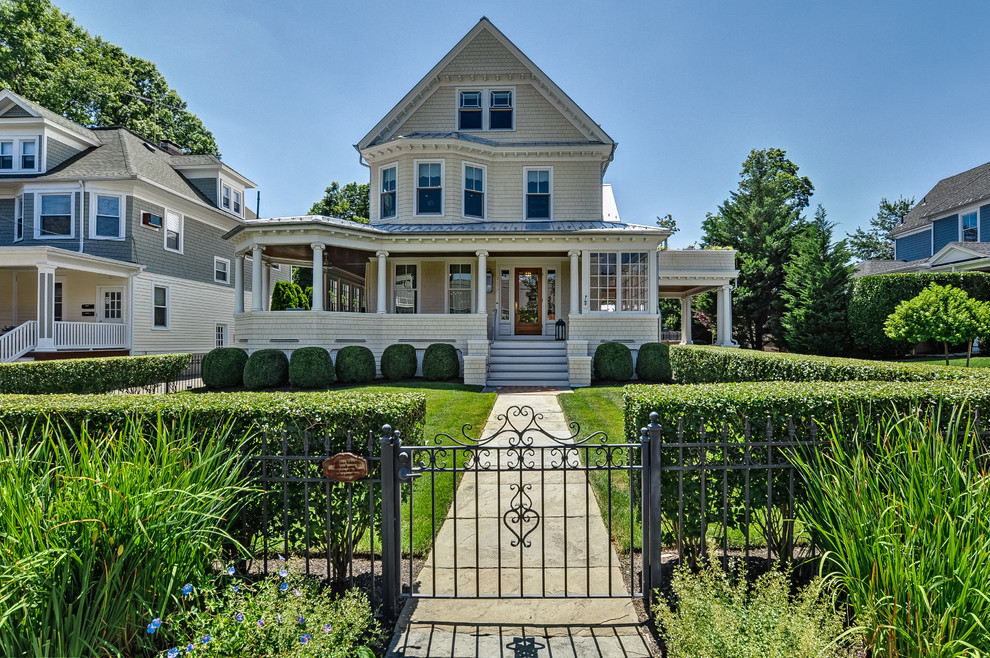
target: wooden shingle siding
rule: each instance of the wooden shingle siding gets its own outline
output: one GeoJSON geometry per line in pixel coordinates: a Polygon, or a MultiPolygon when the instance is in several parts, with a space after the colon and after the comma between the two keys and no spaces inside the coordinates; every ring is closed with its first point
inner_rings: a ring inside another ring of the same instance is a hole
{"type": "Polygon", "coordinates": [[[457,57],[441,71],[441,76],[449,75],[454,76],[478,74],[524,74],[529,72],[518,59],[503,46],[492,34],[485,30],[478,34],[476,38],[464,47],[457,57]]]}
{"type": "Polygon", "coordinates": [[[5,112],[2,116],[5,118],[20,118],[31,117],[30,113],[20,106],[15,104],[5,112]]]}
{"type": "Polygon", "coordinates": [[[980,208],[980,242],[990,242],[990,205],[985,205],[980,208]]]}
{"type": "Polygon", "coordinates": [[[932,247],[933,251],[937,252],[948,243],[960,240],[959,231],[959,220],[958,215],[953,215],[933,221],[933,237],[934,243],[932,247]]]}
{"type": "Polygon", "coordinates": [[[80,152],[76,149],[48,136],[46,140],[45,156],[46,158],[46,171],[54,168],[80,152]]]}
{"type": "Polygon", "coordinates": [[[896,260],[909,261],[924,258],[929,258],[932,254],[931,250],[932,244],[930,231],[924,231],[901,238],[895,239],[896,249],[896,260]]]}
{"type": "Polygon", "coordinates": [[[0,199],[0,246],[5,246],[13,244],[15,233],[15,201],[13,198],[7,199],[0,199]]]}
{"type": "Polygon", "coordinates": [[[190,178],[189,182],[201,192],[214,205],[218,205],[218,183],[216,177],[209,177],[205,178],[190,178]]]}

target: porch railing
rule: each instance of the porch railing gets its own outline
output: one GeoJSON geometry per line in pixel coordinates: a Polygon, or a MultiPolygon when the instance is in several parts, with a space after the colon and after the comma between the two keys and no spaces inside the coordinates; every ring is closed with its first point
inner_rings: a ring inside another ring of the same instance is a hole
{"type": "Polygon", "coordinates": [[[37,321],[32,320],[23,323],[0,337],[0,362],[8,362],[13,361],[34,349],[37,345],[38,331],[37,321]]]}
{"type": "Polygon", "coordinates": [[[128,345],[128,338],[127,325],[119,323],[71,322],[63,321],[55,321],[54,326],[55,347],[59,349],[126,349],[128,345]]]}

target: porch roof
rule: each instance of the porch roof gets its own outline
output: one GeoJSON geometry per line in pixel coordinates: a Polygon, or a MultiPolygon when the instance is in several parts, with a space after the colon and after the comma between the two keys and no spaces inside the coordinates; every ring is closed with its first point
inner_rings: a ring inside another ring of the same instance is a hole
{"type": "Polygon", "coordinates": [[[142,271],[145,266],[72,251],[65,249],[45,245],[43,246],[0,246],[0,269],[29,269],[41,265],[114,276],[129,277],[142,271]]]}

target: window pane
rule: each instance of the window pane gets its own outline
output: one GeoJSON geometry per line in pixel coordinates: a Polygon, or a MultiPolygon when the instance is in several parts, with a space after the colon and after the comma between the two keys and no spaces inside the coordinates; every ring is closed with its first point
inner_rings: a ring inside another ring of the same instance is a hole
{"type": "Polygon", "coordinates": [[[976,242],[978,239],[977,216],[976,212],[963,215],[962,221],[963,225],[963,241],[971,241],[976,242]]]}
{"type": "Polygon", "coordinates": [[[548,219],[550,215],[550,199],[548,195],[529,195],[527,198],[527,218],[538,219],[548,219]]]}
{"type": "Polygon", "coordinates": [[[102,237],[120,237],[120,224],[119,217],[98,215],[96,219],[96,235],[102,237]]]}
{"type": "Polygon", "coordinates": [[[33,156],[35,153],[35,142],[31,141],[22,142],[21,146],[22,154],[25,155],[29,155],[33,156]]]}
{"type": "Polygon", "coordinates": [[[420,189],[418,192],[418,214],[441,214],[442,209],[441,202],[442,194],[440,189],[420,189]]]}
{"type": "Polygon", "coordinates": [[[154,325],[157,327],[167,327],[167,309],[163,308],[154,308],[154,325]]]}
{"type": "Polygon", "coordinates": [[[481,91],[471,91],[469,92],[460,92],[460,108],[481,108],[481,91]]]}
{"type": "Polygon", "coordinates": [[[471,290],[450,290],[450,313],[455,314],[467,314],[471,312],[471,290]]]}
{"type": "Polygon", "coordinates": [[[119,197],[97,195],[97,214],[100,215],[119,217],[119,197]]]}
{"type": "Polygon", "coordinates": [[[471,289],[471,266],[466,264],[454,264],[450,266],[449,287],[452,289],[471,289]]]}
{"type": "Polygon", "coordinates": [[[167,248],[174,250],[179,250],[179,233],[172,231],[167,231],[166,238],[166,244],[167,248]]]}
{"type": "Polygon", "coordinates": [[[0,142],[0,169],[13,169],[13,142],[0,142]]]}
{"type": "Polygon", "coordinates": [[[648,270],[648,253],[642,252],[640,253],[622,253],[621,258],[621,311],[642,312],[647,311],[648,270]]]}
{"type": "Polygon", "coordinates": [[[617,258],[615,253],[591,253],[590,258],[590,311],[616,311],[617,291],[616,268],[617,258]]]}
{"type": "Polygon", "coordinates": [[[416,265],[397,265],[395,277],[395,313],[415,313],[416,306],[418,281],[417,270],[416,265]]]}
{"type": "Polygon", "coordinates": [[[68,215],[71,211],[71,199],[70,195],[43,195],[42,199],[41,214],[46,215],[68,215]]]}
{"type": "Polygon", "coordinates": [[[512,129],[512,122],[513,110],[492,110],[490,113],[489,124],[489,128],[493,130],[506,129],[512,129]]]}
{"type": "Polygon", "coordinates": [[[381,194],[381,217],[394,217],[396,214],[396,196],[395,192],[381,194]]]}
{"type": "Polygon", "coordinates": [[[548,320],[556,320],[556,309],[555,305],[556,297],[556,274],[555,270],[548,270],[547,275],[547,289],[546,293],[547,303],[547,316],[548,320]]]}
{"type": "Polygon", "coordinates": [[[512,106],[511,91],[491,91],[491,108],[509,108],[512,106]]]}
{"type": "Polygon", "coordinates": [[[67,215],[54,215],[50,216],[42,216],[41,221],[41,235],[71,235],[71,217],[67,215]]]}
{"type": "Polygon", "coordinates": [[[464,208],[464,214],[467,216],[483,218],[484,214],[484,195],[480,193],[468,191],[465,191],[464,208]]]}
{"type": "Polygon", "coordinates": [[[396,168],[392,167],[382,171],[382,192],[394,192],[396,188],[396,168]]]}
{"type": "Polygon", "coordinates": [[[0,142],[0,155],[12,155],[13,151],[13,142],[0,142]]]}
{"type": "Polygon", "coordinates": [[[482,115],[481,110],[461,110],[459,113],[459,121],[458,130],[480,130],[482,127],[482,115]]]}
{"type": "Polygon", "coordinates": [[[167,301],[167,289],[159,287],[154,287],[154,306],[165,306],[167,301]]]}

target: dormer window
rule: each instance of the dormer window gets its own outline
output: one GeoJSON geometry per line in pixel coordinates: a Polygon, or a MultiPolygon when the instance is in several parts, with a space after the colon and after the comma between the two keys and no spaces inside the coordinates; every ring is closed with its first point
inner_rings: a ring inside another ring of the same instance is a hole
{"type": "Polygon", "coordinates": [[[242,203],[241,192],[235,190],[233,193],[233,212],[238,215],[241,215],[242,203]]]}
{"type": "Polygon", "coordinates": [[[224,209],[229,211],[231,208],[231,188],[226,185],[222,185],[221,207],[224,209]]]}
{"type": "Polygon", "coordinates": [[[12,138],[0,140],[0,173],[27,172],[37,171],[37,140],[33,138],[12,138]]]}
{"type": "Polygon", "coordinates": [[[32,140],[33,141],[21,141],[21,169],[26,170],[34,170],[36,167],[36,142],[32,140]]]}
{"type": "Polygon", "coordinates": [[[483,88],[469,90],[461,89],[457,90],[458,106],[458,115],[457,130],[462,131],[514,130],[514,88],[483,88]]]}
{"type": "Polygon", "coordinates": [[[0,170],[13,170],[13,163],[14,143],[11,141],[0,141],[0,170]]]}

